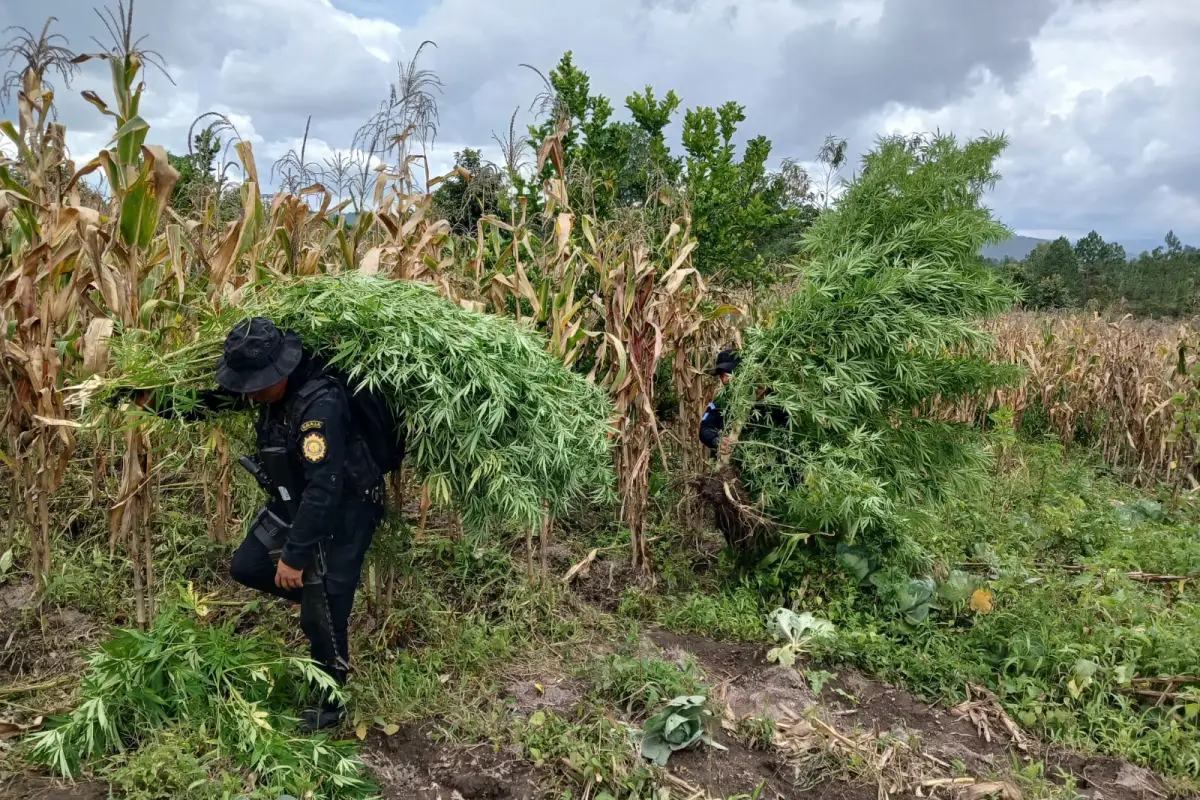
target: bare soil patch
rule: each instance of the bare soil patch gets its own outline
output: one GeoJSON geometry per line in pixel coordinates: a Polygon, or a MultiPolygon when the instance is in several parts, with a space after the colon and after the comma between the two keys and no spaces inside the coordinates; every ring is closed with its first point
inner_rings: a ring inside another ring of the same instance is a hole
{"type": "Polygon", "coordinates": [[[107,786],[99,783],[85,781],[73,782],[33,775],[0,776],[0,799],[5,800],[107,800],[110,795],[107,786]]]}
{"type": "Polygon", "coordinates": [[[0,685],[14,685],[36,678],[43,681],[49,676],[69,672],[78,673],[82,667],[81,649],[99,640],[105,629],[89,616],[73,609],[47,609],[40,615],[35,608],[33,581],[26,580],[0,586],[0,685]]]}
{"type": "Polygon", "coordinates": [[[374,774],[386,800],[533,800],[547,796],[540,790],[533,767],[519,759],[512,750],[503,749],[498,752],[490,745],[462,746],[437,743],[429,737],[429,726],[407,725],[390,737],[379,734],[370,736],[361,751],[362,758],[374,774]]]}
{"type": "MultiPolygon", "coordinates": [[[[1027,739],[1025,752],[1016,747],[999,725],[993,725],[989,742],[968,717],[924,702],[904,690],[870,679],[852,669],[837,670],[839,677],[825,686],[818,701],[797,671],[766,663],[764,647],[741,644],[725,644],[656,630],[650,636],[668,657],[691,652],[713,682],[718,696],[723,695],[734,716],[765,715],[784,722],[791,713],[813,711],[849,739],[867,732],[876,737],[892,734],[916,743],[920,757],[949,766],[961,761],[973,776],[1008,773],[1014,760],[1043,760],[1049,779],[1062,781],[1065,776],[1074,776],[1078,793],[1094,800],[1143,800],[1170,796],[1162,780],[1152,772],[1119,759],[1086,756],[1027,739]]],[[[779,796],[865,797],[860,791],[876,794],[876,788],[851,782],[821,785],[802,794],[784,793],[779,796]],[[811,792],[845,792],[841,794],[815,794],[811,792]]],[[[770,785],[787,771],[769,759],[760,759],[759,773],[770,785]]],[[[715,753],[706,757],[714,761],[731,754],[715,753]]],[[[690,762],[679,759],[681,769],[690,762]]]]}
{"type": "Polygon", "coordinates": [[[627,586],[635,585],[632,568],[626,559],[599,559],[588,565],[587,570],[578,575],[573,584],[573,589],[580,597],[605,611],[611,613],[616,611],[620,604],[622,594],[627,586]]]}

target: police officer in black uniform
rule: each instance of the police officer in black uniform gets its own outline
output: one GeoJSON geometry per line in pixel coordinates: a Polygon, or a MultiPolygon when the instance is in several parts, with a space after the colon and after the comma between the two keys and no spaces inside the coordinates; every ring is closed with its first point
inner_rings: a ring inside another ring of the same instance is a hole
{"type": "MultiPolygon", "coordinates": [[[[706,408],[701,421],[699,436],[701,442],[708,447],[714,457],[718,456],[724,423],[722,407],[719,403],[721,397],[717,396],[706,408]]],[[[740,362],[740,355],[734,349],[725,349],[718,354],[717,362],[713,372],[719,379],[723,388],[727,384],[740,362]]]]}
{"type": "MultiPolygon", "coordinates": [[[[241,408],[252,402],[259,406],[255,432],[261,461],[272,452],[280,463],[269,478],[276,484],[286,484],[263,509],[233,557],[230,572],[238,583],[301,604],[301,625],[310,643],[312,658],[342,686],[349,670],[348,623],[364,558],[384,510],[382,476],[374,466],[367,445],[355,431],[344,383],[324,364],[306,351],[294,331],[281,332],[270,320],[255,317],[237,325],[225,340],[223,356],[217,362],[216,380],[222,389],[200,393],[200,408],[182,415],[195,418],[208,413],[241,408]],[[270,518],[285,522],[282,530],[259,524],[270,518]]],[[[339,724],[343,708],[324,697],[304,714],[303,729],[311,731],[339,724]]]]}

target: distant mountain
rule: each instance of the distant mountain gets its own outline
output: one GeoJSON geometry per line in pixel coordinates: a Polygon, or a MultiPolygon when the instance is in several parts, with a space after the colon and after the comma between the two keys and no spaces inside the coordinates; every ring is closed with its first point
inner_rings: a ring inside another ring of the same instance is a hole
{"type": "Polygon", "coordinates": [[[1016,235],[1003,242],[984,247],[981,253],[984,257],[1001,261],[1010,257],[1017,260],[1023,259],[1027,256],[1040,244],[1050,241],[1045,239],[1016,235]]]}

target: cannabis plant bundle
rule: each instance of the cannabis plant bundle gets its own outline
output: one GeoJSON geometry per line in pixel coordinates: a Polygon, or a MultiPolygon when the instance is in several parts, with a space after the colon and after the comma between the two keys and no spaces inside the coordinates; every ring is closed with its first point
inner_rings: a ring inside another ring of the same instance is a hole
{"type": "Polygon", "coordinates": [[[65,776],[77,774],[81,765],[150,742],[159,731],[184,724],[222,757],[259,776],[264,788],[301,795],[314,789],[327,798],[360,796],[370,788],[352,748],[317,737],[289,735],[293,721],[279,711],[291,708],[311,684],[335,690],[334,682],[311,661],[288,657],[264,645],[264,638],[239,636],[232,624],[208,626],[173,608],[160,613],[148,633],[122,629],[87,657],[88,670],[83,679],[81,703],[67,715],[53,721],[51,728],[31,735],[31,758],[65,776]]]}
{"type": "Polygon", "coordinates": [[[1014,370],[988,361],[989,337],[977,327],[979,318],[995,315],[1009,307],[1013,293],[978,262],[978,248],[1007,234],[980,203],[982,194],[996,179],[992,164],[1005,145],[1002,138],[982,138],[961,146],[948,136],[928,140],[887,140],[864,159],[862,174],[847,190],[835,211],[823,215],[804,239],[811,260],[803,266],[801,286],[766,324],[747,331],[743,362],[730,387],[729,420],[741,429],[734,455],[748,489],[778,519],[799,532],[838,534],[851,541],[862,531],[880,535],[872,541],[882,544],[897,527],[902,506],[942,496],[975,476],[984,456],[967,427],[926,418],[918,412],[933,401],[980,391],[1011,379],[1014,370]]]}
{"type": "Polygon", "coordinates": [[[609,443],[611,406],[600,388],[563,367],[535,334],[508,319],[469,311],[444,299],[422,284],[351,273],[263,284],[246,295],[243,305],[202,322],[196,341],[173,351],[139,337],[118,337],[113,346],[115,367],[100,394],[110,395],[124,387],[163,388],[162,402],[185,404],[192,389],[212,384],[214,366],[224,336],[236,321],[250,315],[264,316],[297,332],[308,348],[343,371],[354,385],[380,389],[403,415],[407,438],[407,460],[439,501],[455,503],[469,521],[496,520],[535,525],[546,511],[559,515],[573,502],[600,497],[610,490],[612,477],[609,443]]]}

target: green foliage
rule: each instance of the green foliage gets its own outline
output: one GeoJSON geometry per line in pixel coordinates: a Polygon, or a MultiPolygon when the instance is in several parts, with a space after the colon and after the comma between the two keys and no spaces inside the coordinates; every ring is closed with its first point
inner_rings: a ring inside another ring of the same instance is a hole
{"type": "Polygon", "coordinates": [[[635,762],[628,730],[609,719],[602,708],[586,708],[578,719],[569,719],[551,711],[536,712],[528,718],[518,732],[519,740],[525,752],[533,762],[563,776],[576,788],[587,791],[603,786],[607,789],[594,796],[632,800],[650,795],[654,786],[650,770],[635,762]]]}
{"type": "Polygon", "coordinates": [[[140,749],[114,756],[109,778],[124,800],[222,800],[238,796],[244,784],[244,777],[232,770],[233,765],[218,757],[198,731],[191,729],[184,723],[175,728],[167,728],[140,749]]]}
{"type": "MultiPolygon", "coordinates": [[[[731,101],[718,108],[700,107],[686,111],[683,123],[684,157],[672,155],[663,133],[682,104],[680,98],[671,90],[659,101],[651,85],[626,97],[625,106],[633,122],[615,121],[612,103],[603,96],[590,94],[590,77],[576,66],[569,51],[546,78],[550,114],[542,124],[530,128],[530,140],[538,144],[558,131],[559,120],[566,120],[570,127],[562,139],[565,170],[571,178],[568,189],[573,207],[599,218],[612,218],[620,208],[637,208],[645,215],[661,188],[684,191],[690,206],[693,230],[699,244],[694,257],[700,272],[737,284],[773,280],[779,264],[795,255],[799,236],[815,216],[807,189],[807,175],[793,162],[778,174],[766,168],[772,144],[762,135],[749,140],[739,161],[733,139],[745,118],[743,106],[731,101]]],[[[531,209],[539,207],[532,185],[521,184],[517,193],[529,199],[531,209]]],[[[546,164],[539,178],[553,177],[553,166],[546,164]]]]}
{"type": "Polygon", "coordinates": [[[404,415],[408,446],[406,460],[431,489],[435,501],[457,504],[469,523],[491,520],[533,525],[541,520],[545,500],[552,514],[562,514],[575,501],[603,499],[612,482],[608,435],[611,406],[603,390],[570,371],[544,349],[544,341],[510,319],[466,311],[418,283],[366,276],[356,272],[267,284],[245,299],[243,308],[203,321],[199,341],[178,349],[130,336],[114,341],[115,367],[105,388],[109,395],[123,387],[165,387],[155,406],[189,403],[190,387],[209,384],[225,333],[243,316],[261,315],[297,332],[310,349],[345,370],[355,385],[379,387],[404,415]]]}
{"type": "Polygon", "coordinates": [[[637,658],[612,653],[597,662],[591,669],[593,686],[600,695],[615,703],[627,713],[643,718],[668,699],[682,695],[696,695],[703,688],[694,660],[690,658],[682,666],[654,657],[637,658]]]}
{"type": "Polygon", "coordinates": [[[222,142],[211,129],[206,129],[195,135],[193,151],[185,156],[169,154],[168,161],[179,173],[179,179],[172,192],[171,205],[184,218],[197,218],[206,202],[214,198],[219,188],[215,172],[216,160],[221,150],[222,142]]]}
{"type": "Polygon", "coordinates": [[[767,751],[772,749],[776,724],[772,717],[764,715],[749,715],[741,718],[737,721],[735,735],[750,749],[767,751]]]}
{"type": "Polygon", "coordinates": [[[684,181],[692,213],[693,231],[699,244],[695,258],[696,267],[705,275],[716,275],[734,283],[768,280],[774,276],[761,251],[807,218],[796,209],[786,206],[786,185],[783,175],[768,173],[765,166],[771,150],[771,142],[761,135],[747,142],[741,162],[737,160],[733,139],[739,125],[745,119],[743,106],[731,101],[716,109],[702,107],[686,112],[683,129],[683,144],[686,151],[684,181]]]}
{"type": "Polygon", "coordinates": [[[455,167],[466,171],[468,175],[457,174],[443,182],[433,193],[434,208],[437,217],[448,220],[455,235],[474,237],[479,220],[484,216],[501,214],[505,190],[502,176],[495,167],[483,161],[482,152],[476,149],[466,148],[455,153],[455,167]]]}
{"type": "Polygon", "coordinates": [[[644,758],[659,766],[665,766],[671,754],[703,742],[716,749],[727,749],[713,740],[709,731],[710,722],[713,718],[712,712],[708,710],[706,697],[702,696],[680,696],[670,701],[665,708],[651,717],[646,721],[642,735],[640,752],[644,758]]]}
{"type": "Polygon", "coordinates": [[[804,675],[810,686],[814,695],[819,696],[826,684],[838,677],[836,673],[832,673],[825,670],[806,670],[804,675]]]}
{"type": "Polygon", "coordinates": [[[876,550],[893,543],[906,526],[901,508],[951,496],[978,478],[986,458],[973,430],[912,413],[937,398],[950,399],[1004,383],[1014,377],[1012,368],[988,361],[990,338],[976,327],[979,319],[1007,309],[1014,294],[975,258],[979,247],[1004,237],[1005,230],[981,204],[982,194],[997,179],[992,165],[1006,144],[1002,138],[983,138],[961,145],[949,136],[916,141],[886,140],[864,160],[861,176],[848,187],[836,210],[822,215],[804,239],[812,260],[803,267],[803,284],[766,324],[748,330],[740,370],[728,389],[727,425],[744,425],[734,453],[746,484],[782,522],[801,533],[832,533],[852,542],[865,532],[876,550]],[[771,411],[775,422],[758,422],[757,408],[771,411]]]}
{"type": "Polygon", "coordinates": [[[815,616],[810,612],[797,613],[785,608],[778,608],[769,616],[767,624],[768,631],[781,644],[767,652],[767,660],[789,667],[795,664],[799,656],[808,652],[810,645],[816,641],[831,637],[834,633],[834,626],[827,620],[815,616]]]}
{"type": "Polygon", "coordinates": [[[763,638],[763,613],[758,596],[750,588],[736,587],[728,591],[715,594],[694,592],[666,603],[660,619],[662,624],[672,631],[702,635],[713,638],[734,641],[757,641],[763,638]]]}
{"type": "Polygon", "coordinates": [[[999,265],[999,270],[1023,290],[1025,307],[1036,309],[1050,309],[1080,307],[1101,309],[1115,306],[1139,316],[1170,317],[1195,313],[1200,292],[1200,250],[1185,245],[1171,232],[1167,234],[1163,245],[1130,260],[1121,244],[1106,241],[1093,230],[1073,245],[1066,237],[1040,245],[1022,261],[1009,260],[999,265]]]}
{"type": "Polygon", "coordinates": [[[811,570],[826,606],[820,611],[837,624],[837,635],[817,648],[822,657],[864,666],[887,680],[899,681],[928,696],[957,702],[967,682],[988,686],[1019,723],[1067,746],[1125,757],[1170,774],[1200,776],[1200,701],[1185,696],[1158,705],[1131,692],[1133,678],[1188,674],[1200,660],[1200,603],[1193,587],[1181,593],[1127,579],[1125,572],[1186,575],[1200,574],[1200,544],[1192,534],[1196,510],[1188,507],[1177,517],[1165,514],[1159,502],[1099,476],[1087,462],[1065,461],[1058,446],[1019,447],[1016,472],[997,475],[987,487],[937,508],[934,522],[917,534],[923,546],[950,568],[931,598],[933,605],[919,625],[907,620],[896,605],[881,606],[876,588],[847,573],[846,579],[815,579],[821,564],[813,559],[797,566],[811,570]],[[974,610],[962,597],[972,588],[984,588],[995,598],[993,609],[974,610]]]}
{"type": "MultiPolygon", "coordinates": [[[[198,753],[210,753],[209,758],[224,759],[261,776],[263,791],[286,791],[298,796],[319,786],[325,797],[357,797],[370,787],[351,748],[320,737],[294,736],[290,732],[295,722],[286,712],[315,685],[325,692],[337,692],[334,681],[309,660],[286,657],[259,638],[239,635],[232,625],[206,626],[185,615],[182,609],[161,610],[149,633],[121,630],[87,657],[88,671],[83,679],[81,701],[72,713],[54,720],[50,728],[30,736],[32,760],[67,776],[77,774],[83,765],[151,741],[160,731],[187,723],[192,747],[202,742],[199,752],[182,759],[180,775],[194,777],[207,772],[207,762],[198,753]]],[[[149,752],[142,760],[127,761],[121,773],[127,781],[148,784],[157,758],[149,752]]],[[[177,739],[158,743],[182,755],[182,746],[177,739]]]]}

